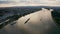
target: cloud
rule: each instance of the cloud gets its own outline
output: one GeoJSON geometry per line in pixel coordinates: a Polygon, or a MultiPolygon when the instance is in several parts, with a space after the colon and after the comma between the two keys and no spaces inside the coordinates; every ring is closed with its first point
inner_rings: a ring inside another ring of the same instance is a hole
{"type": "Polygon", "coordinates": [[[10,1],[0,1],[0,4],[5,4],[14,3],[16,2],[10,1]]]}
{"type": "Polygon", "coordinates": [[[57,4],[56,3],[58,4],[60,0],[4,0],[2,1],[0,0],[0,3],[26,3],[30,2],[28,3],[40,4],[55,4],[53,3],[57,4]]]}
{"type": "Polygon", "coordinates": [[[3,4],[8,4],[19,5],[17,4],[22,5],[29,5],[27,6],[32,5],[60,5],[59,1],[60,3],[60,0],[4,0],[6,1],[2,0],[4,1],[0,1],[0,5],[3,4]]]}

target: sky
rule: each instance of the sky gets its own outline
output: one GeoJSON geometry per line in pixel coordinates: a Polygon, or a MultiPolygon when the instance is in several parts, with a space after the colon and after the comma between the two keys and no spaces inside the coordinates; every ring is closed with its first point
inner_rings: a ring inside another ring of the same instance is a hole
{"type": "Polygon", "coordinates": [[[0,7],[5,6],[42,6],[40,5],[45,6],[60,6],[60,0],[0,0],[0,7]]]}

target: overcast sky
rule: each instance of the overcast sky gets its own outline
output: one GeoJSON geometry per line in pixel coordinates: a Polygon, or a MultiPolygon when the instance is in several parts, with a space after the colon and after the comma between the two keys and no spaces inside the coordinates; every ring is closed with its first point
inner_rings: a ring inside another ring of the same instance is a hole
{"type": "Polygon", "coordinates": [[[52,5],[59,5],[60,7],[60,0],[0,0],[0,4],[1,6],[4,5],[18,5],[16,6],[20,5],[18,6],[28,5],[26,6],[35,5],[49,5],[47,6],[52,5]]]}

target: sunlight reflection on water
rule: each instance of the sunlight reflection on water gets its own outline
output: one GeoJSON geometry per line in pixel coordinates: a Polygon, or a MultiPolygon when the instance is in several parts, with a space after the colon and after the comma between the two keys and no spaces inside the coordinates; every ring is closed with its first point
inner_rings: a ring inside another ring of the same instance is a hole
{"type": "Polygon", "coordinates": [[[21,28],[21,27],[25,29],[26,30],[28,31],[26,32],[30,32],[36,34],[46,33],[50,31],[51,30],[52,31],[56,26],[56,25],[53,20],[51,16],[51,11],[44,9],[46,10],[39,11],[35,13],[28,15],[24,17],[20,18],[20,20],[18,20],[18,27],[21,28]],[[28,22],[29,23],[24,24],[24,23],[29,17],[30,19],[28,22]],[[30,17],[31,17],[32,18],[30,18],[30,17]]]}
{"type": "Polygon", "coordinates": [[[2,33],[5,29],[5,33],[9,34],[47,34],[51,33],[52,34],[51,32],[54,31],[55,27],[56,29],[56,25],[53,20],[51,16],[51,11],[50,11],[46,9],[44,10],[43,10],[30,14],[20,18],[19,19],[15,25],[11,25],[9,24],[4,28],[2,29],[0,33],[5,34],[3,33],[2,33]],[[29,17],[30,19],[25,25],[24,23],[29,17]]]}

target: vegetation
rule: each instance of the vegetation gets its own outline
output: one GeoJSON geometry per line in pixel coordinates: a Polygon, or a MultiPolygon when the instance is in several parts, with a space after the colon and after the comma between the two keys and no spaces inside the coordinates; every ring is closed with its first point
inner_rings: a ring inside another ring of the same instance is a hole
{"type": "MultiPolygon", "coordinates": [[[[19,20],[17,19],[28,14],[41,10],[42,7],[7,7],[5,8],[0,8],[0,18],[4,16],[4,15],[8,13],[9,15],[12,11],[13,12],[12,16],[8,16],[4,19],[0,19],[0,23],[8,19],[11,19],[7,22],[5,22],[5,25],[1,24],[0,27],[0,28],[4,26],[5,26],[11,22],[15,21],[15,20],[19,20]],[[12,21],[11,20],[12,18],[12,21]]],[[[51,13],[54,20],[60,28],[60,7],[44,7],[49,10],[51,8],[55,10],[51,13]]]]}
{"type": "Polygon", "coordinates": [[[2,24],[0,24],[0,30],[2,28],[8,24],[17,20],[21,17],[26,15],[38,11],[38,10],[41,10],[41,8],[24,7],[24,8],[23,7],[14,7],[14,8],[13,7],[7,7],[7,8],[0,8],[0,18],[2,18],[0,19],[0,23],[2,23],[2,24]],[[5,21],[9,19],[9,21],[5,21]],[[3,23],[2,22],[3,22],[3,23]]]}
{"type": "Polygon", "coordinates": [[[57,26],[57,31],[55,31],[59,33],[60,31],[60,9],[56,9],[51,13],[53,18],[53,19],[55,22],[57,26]]]}

